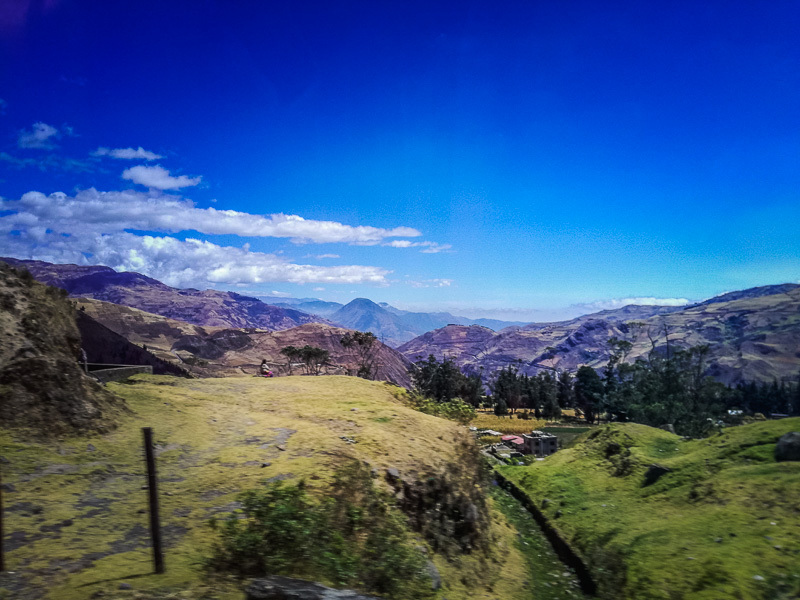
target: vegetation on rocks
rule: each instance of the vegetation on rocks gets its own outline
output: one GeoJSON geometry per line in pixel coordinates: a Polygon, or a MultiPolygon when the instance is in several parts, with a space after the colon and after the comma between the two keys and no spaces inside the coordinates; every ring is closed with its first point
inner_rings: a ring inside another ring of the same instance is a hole
{"type": "Polygon", "coordinates": [[[77,362],[80,355],[80,337],[75,320],[75,311],[62,290],[37,283],[26,269],[18,271],[0,262],[0,383],[0,424],[4,427],[27,427],[34,436],[55,436],[73,433],[85,433],[112,428],[124,404],[83,373],[77,362]]]}

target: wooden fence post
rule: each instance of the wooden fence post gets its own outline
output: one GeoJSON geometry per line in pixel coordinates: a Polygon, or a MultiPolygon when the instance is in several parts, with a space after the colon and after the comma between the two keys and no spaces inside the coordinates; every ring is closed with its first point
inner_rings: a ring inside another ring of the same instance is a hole
{"type": "Polygon", "coordinates": [[[144,438],[145,454],[146,458],[148,483],[150,526],[151,536],[153,547],[153,558],[155,573],[160,574],[165,572],[161,537],[157,485],[156,467],[153,447],[152,432],[152,428],[148,427],[142,428],[144,438]]]}

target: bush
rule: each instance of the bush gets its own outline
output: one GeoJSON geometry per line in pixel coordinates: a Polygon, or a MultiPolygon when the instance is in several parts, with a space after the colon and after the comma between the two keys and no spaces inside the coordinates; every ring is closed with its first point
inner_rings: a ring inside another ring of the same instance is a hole
{"type": "Polygon", "coordinates": [[[411,407],[421,412],[435,416],[455,421],[464,425],[469,423],[476,417],[477,413],[474,407],[459,398],[454,398],[448,401],[443,401],[439,402],[419,395],[411,395],[410,400],[411,407]]]}
{"type": "Polygon", "coordinates": [[[433,594],[424,556],[412,543],[404,518],[389,495],[376,489],[369,472],[361,463],[353,462],[338,471],[328,499],[320,501],[310,498],[303,482],[291,486],[280,481],[268,484],[265,489],[245,492],[239,497],[244,509],[229,516],[221,525],[212,519],[211,526],[220,531],[221,537],[207,563],[209,570],[231,572],[245,577],[278,574],[322,578],[337,585],[361,588],[394,599],[424,598],[433,594]]]}

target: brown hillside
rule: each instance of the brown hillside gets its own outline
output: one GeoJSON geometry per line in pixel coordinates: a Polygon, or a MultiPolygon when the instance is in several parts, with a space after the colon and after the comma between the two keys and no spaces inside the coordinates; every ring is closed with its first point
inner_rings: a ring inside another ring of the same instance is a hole
{"type": "Polygon", "coordinates": [[[478,372],[482,367],[486,376],[511,364],[518,364],[522,373],[533,374],[543,369],[575,370],[583,364],[598,368],[606,364],[609,357],[609,339],[613,337],[631,342],[633,347],[627,359],[645,358],[655,345],[658,352],[666,352],[668,340],[671,348],[683,348],[704,344],[710,346],[706,373],[726,384],[754,381],[769,381],[795,378],[800,370],[800,286],[780,286],[781,293],[760,296],[740,291],[734,300],[700,304],[678,310],[671,308],[653,316],[634,318],[643,311],[625,309],[581,317],[570,321],[504,329],[497,333],[472,327],[453,325],[420,336],[397,349],[411,360],[432,354],[438,358],[449,356],[466,371],[478,372]]]}
{"type": "Polygon", "coordinates": [[[53,264],[41,261],[9,259],[3,259],[15,266],[27,268],[37,280],[66,290],[71,296],[92,298],[136,308],[172,319],[203,326],[235,328],[255,328],[271,330],[287,329],[304,323],[319,322],[321,318],[298,311],[265,304],[258,299],[234,293],[213,290],[177,289],[156,280],[134,272],[119,273],[108,267],[53,264]]]}
{"type": "Polygon", "coordinates": [[[74,309],[61,290],[38,283],[26,272],[18,272],[0,261],[0,425],[29,427],[39,434],[50,435],[108,430],[114,424],[115,416],[125,405],[82,372],[77,363],[80,353],[80,336],[76,326],[74,309]]]}
{"type": "MultiPolygon", "coordinates": [[[[322,370],[325,374],[346,374],[358,370],[358,360],[355,352],[342,346],[339,340],[348,330],[324,324],[312,323],[276,332],[248,329],[233,329],[202,327],[169,319],[124,306],[90,299],[78,299],[77,303],[88,315],[136,345],[146,346],[148,350],[161,359],[175,363],[198,376],[250,375],[255,374],[262,360],[266,359],[277,376],[289,373],[286,359],[279,351],[286,346],[300,347],[307,345],[321,347],[330,353],[329,364],[322,370]]],[[[408,362],[401,354],[377,341],[378,349],[376,379],[390,381],[404,387],[409,387],[408,362]]]]}

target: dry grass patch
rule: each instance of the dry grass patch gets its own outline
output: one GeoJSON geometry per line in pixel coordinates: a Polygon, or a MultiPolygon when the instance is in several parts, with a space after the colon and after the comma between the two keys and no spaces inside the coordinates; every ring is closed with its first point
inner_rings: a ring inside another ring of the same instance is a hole
{"type": "Polygon", "coordinates": [[[506,434],[519,434],[528,433],[535,429],[540,429],[545,426],[545,421],[534,419],[520,419],[509,417],[502,417],[483,413],[479,413],[475,419],[470,424],[480,429],[491,429],[506,434]]]}

